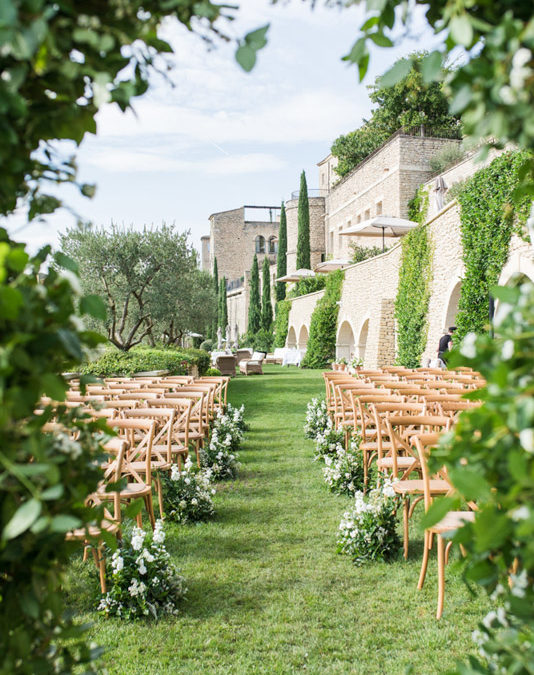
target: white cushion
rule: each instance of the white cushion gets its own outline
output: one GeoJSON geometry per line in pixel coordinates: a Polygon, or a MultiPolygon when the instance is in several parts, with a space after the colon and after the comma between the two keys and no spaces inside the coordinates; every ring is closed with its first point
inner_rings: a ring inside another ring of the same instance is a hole
{"type": "Polygon", "coordinates": [[[252,355],[251,360],[260,362],[263,360],[265,355],[264,352],[257,352],[255,351],[252,355]]]}

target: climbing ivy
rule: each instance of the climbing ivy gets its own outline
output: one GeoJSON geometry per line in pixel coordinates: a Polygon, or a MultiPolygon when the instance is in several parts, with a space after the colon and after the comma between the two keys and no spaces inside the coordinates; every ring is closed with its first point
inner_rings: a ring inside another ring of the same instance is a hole
{"type": "Polygon", "coordinates": [[[431,245],[426,222],[429,200],[428,192],[421,185],[409,205],[409,218],[420,224],[402,239],[401,266],[399,272],[399,282],[395,306],[398,334],[398,363],[407,367],[418,367],[426,344],[427,334],[427,315],[430,295],[431,267],[431,245]]]}
{"type": "Polygon", "coordinates": [[[507,260],[510,242],[513,232],[520,233],[528,215],[530,200],[527,196],[513,202],[513,193],[520,181],[519,170],[529,155],[524,152],[508,152],[499,156],[488,166],[476,172],[465,184],[458,194],[458,201],[461,207],[460,217],[465,277],[462,283],[458,314],[456,318],[457,330],[456,338],[460,339],[469,332],[482,333],[487,329],[489,318],[489,289],[497,283],[501,272],[507,260]]]}
{"type": "Polygon", "coordinates": [[[289,315],[291,304],[289,300],[279,300],[276,305],[276,311],[274,327],[274,347],[284,347],[286,340],[288,331],[289,319],[289,315]]]}
{"type": "Polygon", "coordinates": [[[342,270],[338,270],[329,274],[326,279],[325,294],[317,303],[311,317],[310,330],[306,354],[302,365],[311,368],[325,368],[335,357],[335,352],[337,321],[339,309],[338,303],[340,299],[344,274],[342,270]]]}

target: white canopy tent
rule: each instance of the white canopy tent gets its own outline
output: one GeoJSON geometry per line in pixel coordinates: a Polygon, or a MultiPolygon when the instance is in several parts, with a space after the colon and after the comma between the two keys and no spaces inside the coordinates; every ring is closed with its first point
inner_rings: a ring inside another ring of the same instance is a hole
{"type": "Polygon", "coordinates": [[[374,237],[382,236],[382,245],[384,251],[385,249],[385,238],[397,238],[407,233],[416,227],[418,223],[406,219],[388,216],[378,216],[366,220],[345,230],[340,231],[340,235],[349,236],[374,237]]]}
{"type": "Polygon", "coordinates": [[[341,269],[350,265],[350,261],[343,259],[334,259],[332,260],[325,261],[317,264],[314,271],[317,273],[328,273],[336,270],[341,269]]]}

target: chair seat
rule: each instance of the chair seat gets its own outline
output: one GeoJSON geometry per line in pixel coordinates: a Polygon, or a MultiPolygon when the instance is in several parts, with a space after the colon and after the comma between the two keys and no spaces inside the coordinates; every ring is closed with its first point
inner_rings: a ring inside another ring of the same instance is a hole
{"type": "Polygon", "coordinates": [[[78,528],[66,533],[66,539],[70,541],[81,540],[85,540],[89,537],[99,537],[104,530],[114,535],[119,530],[120,524],[114,521],[103,520],[99,525],[90,525],[87,529],[83,528],[78,528]]]}
{"type": "MultiPolygon", "coordinates": [[[[378,442],[372,441],[366,441],[361,443],[360,444],[360,449],[372,452],[378,451],[378,442]]],[[[387,441],[386,442],[382,442],[381,446],[384,451],[389,451],[392,447],[391,442],[387,441]]]]}
{"type": "MultiPolygon", "coordinates": [[[[410,468],[416,461],[416,458],[402,456],[397,458],[397,466],[402,469],[410,468]]],[[[384,457],[381,459],[377,460],[377,466],[380,468],[393,468],[393,457],[384,457]]]]}
{"type": "Polygon", "coordinates": [[[475,518],[475,512],[469,511],[456,511],[447,513],[445,517],[439,522],[430,528],[429,531],[435,534],[440,534],[458,529],[466,522],[473,522],[475,518]]]}
{"type": "MultiPolygon", "coordinates": [[[[402,495],[413,494],[424,494],[424,481],[417,479],[408,479],[410,480],[399,481],[393,484],[392,486],[395,492],[402,495]]],[[[432,494],[445,494],[450,491],[450,486],[445,480],[435,479],[430,479],[430,490],[432,494]]]]}
{"type": "MultiPolygon", "coordinates": [[[[151,461],[151,466],[152,470],[166,471],[170,470],[172,466],[170,462],[157,460],[151,461]]],[[[141,461],[139,462],[130,462],[129,465],[132,469],[138,473],[144,473],[146,468],[146,463],[141,461]]]]}
{"type": "MultiPolygon", "coordinates": [[[[152,490],[151,486],[143,483],[129,483],[120,491],[120,499],[126,499],[140,497],[151,494],[152,490]]],[[[104,489],[100,488],[97,492],[98,496],[102,499],[113,499],[114,493],[106,493],[104,489]]]]}

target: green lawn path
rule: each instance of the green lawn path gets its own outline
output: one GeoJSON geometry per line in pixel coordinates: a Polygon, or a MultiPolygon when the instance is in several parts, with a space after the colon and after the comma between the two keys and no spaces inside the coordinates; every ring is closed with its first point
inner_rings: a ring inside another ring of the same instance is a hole
{"type": "Polygon", "coordinates": [[[409,560],[356,568],[347,557],[336,554],[336,536],[340,518],[350,500],[330,494],[323,481],[320,463],[313,463],[313,443],[305,439],[302,431],[307,401],[324,392],[321,372],[268,366],[264,376],[237,377],[230,382],[229,399],[235,406],[246,404],[246,419],[250,426],[240,454],[241,472],[237,481],[220,484],[215,498],[216,516],[210,523],[185,526],[167,524],[167,547],[186,579],[189,590],[180,616],[155,623],[148,621],[126,622],[101,618],[90,610],[95,604],[97,584],[92,566],[75,561],[69,576],[68,601],[84,620],[95,621],[89,637],[107,649],[102,665],[109,673],[136,674],[346,673],[377,674],[405,673],[411,663],[415,674],[443,673],[473,648],[470,636],[488,606],[484,597],[472,599],[453,566],[447,570],[445,615],[439,623],[435,621],[436,589],[435,557],[431,557],[425,590],[416,591],[421,555],[421,535],[415,526],[409,560]]]}

